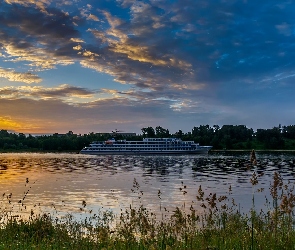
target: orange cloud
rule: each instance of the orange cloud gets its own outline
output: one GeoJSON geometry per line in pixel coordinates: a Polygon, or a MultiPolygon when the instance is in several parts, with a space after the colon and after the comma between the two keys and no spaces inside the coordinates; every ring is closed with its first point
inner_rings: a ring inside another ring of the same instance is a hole
{"type": "Polygon", "coordinates": [[[21,128],[25,127],[25,124],[23,124],[20,122],[14,120],[9,117],[0,117],[0,129],[9,130],[17,130],[21,128]]]}

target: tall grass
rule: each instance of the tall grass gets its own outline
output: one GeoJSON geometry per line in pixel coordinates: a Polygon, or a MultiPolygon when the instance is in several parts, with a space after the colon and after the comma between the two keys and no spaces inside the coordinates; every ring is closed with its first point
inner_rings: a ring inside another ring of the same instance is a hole
{"type": "MultiPolygon", "coordinates": [[[[160,207],[161,211],[153,211],[147,208],[140,202],[124,210],[117,216],[109,211],[102,211],[95,214],[88,210],[89,215],[84,221],[76,221],[70,214],[59,218],[47,213],[36,215],[32,210],[28,218],[9,213],[8,207],[14,205],[10,203],[11,194],[4,195],[1,202],[0,231],[0,249],[166,249],[281,249],[295,249],[294,210],[295,202],[294,185],[290,183],[285,183],[279,173],[275,172],[269,189],[272,202],[259,212],[255,208],[255,193],[262,191],[256,188],[260,176],[254,172],[250,181],[253,187],[252,208],[248,213],[242,213],[231,197],[232,191],[230,186],[227,196],[219,196],[215,193],[205,194],[201,185],[197,191],[196,199],[189,209],[182,207],[177,207],[168,213],[165,209],[160,207]]],[[[142,195],[139,184],[134,180],[132,192],[136,194],[139,201],[142,195]]],[[[87,211],[86,201],[81,202],[81,211],[87,211]]],[[[183,185],[180,190],[185,196],[187,187],[183,185]]],[[[158,196],[161,201],[161,194],[159,190],[158,196]]]]}

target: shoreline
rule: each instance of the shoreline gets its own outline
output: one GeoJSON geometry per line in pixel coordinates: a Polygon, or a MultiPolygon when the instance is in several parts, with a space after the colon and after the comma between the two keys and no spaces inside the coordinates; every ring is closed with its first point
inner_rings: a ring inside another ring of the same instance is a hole
{"type": "MultiPolygon", "coordinates": [[[[295,149],[291,150],[283,149],[262,149],[256,150],[254,149],[254,151],[257,152],[294,152],[295,154],[295,149]]],[[[210,150],[210,152],[251,152],[253,149],[232,149],[234,150],[228,149],[230,150],[210,150]]]]}
{"type": "MultiPolygon", "coordinates": [[[[52,153],[60,154],[64,153],[75,154],[79,154],[79,151],[74,151],[68,150],[70,151],[65,150],[61,151],[51,150],[8,150],[0,150],[0,154],[9,153],[41,153],[39,154],[52,153]]],[[[208,153],[208,154],[221,153],[247,153],[248,151],[249,155],[253,149],[245,149],[221,150],[217,149],[215,150],[211,149],[208,153]]],[[[253,150],[257,153],[294,153],[295,155],[295,148],[294,150],[280,149],[263,149],[255,150],[255,149],[253,150]]]]}

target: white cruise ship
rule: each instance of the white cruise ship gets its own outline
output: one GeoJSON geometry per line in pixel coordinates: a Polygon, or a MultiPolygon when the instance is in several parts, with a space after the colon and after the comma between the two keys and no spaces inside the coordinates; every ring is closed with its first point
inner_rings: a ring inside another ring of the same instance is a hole
{"type": "Polygon", "coordinates": [[[106,141],[96,141],[92,142],[89,146],[83,148],[80,152],[82,154],[105,155],[108,154],[120,155],[129,154],[201,154],[207,154],[212,147],[213,146],[201,146],[193,141],[183,141],[177,138],[145,138],[141,141],[131,141],[110,139],[106,141]]]}

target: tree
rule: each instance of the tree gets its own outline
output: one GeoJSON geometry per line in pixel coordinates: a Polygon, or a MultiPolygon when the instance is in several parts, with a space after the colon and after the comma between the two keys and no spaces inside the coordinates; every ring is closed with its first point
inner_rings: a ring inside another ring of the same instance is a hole
{"type": "Polygon", "coordinates": [[[160,126],[157,126],[155,130],[156,134],[156,137],[161,138],[169,137],[170,136],[169,131],[168,129],[165,129],[160,126]]]}
{"type": "Polygon", "coordinates": [[[291,139],[295,139],[295,125],[290,125],[288,126],[283,126],[283,136],[286,138],[291,139]]]}
{"type": "Polygon", "coordinates": [[[183,134],[182,130],[179,130],[179,131],[175,133],[175,136],[178,138],[182,138],[183,134]]]}
{"type": "Polygon", "coordinates": [[[141,130],[143,134],[143,137],[151,137],[151,138],[155,137],[155,131],[152,127],[148,127],[146,128],[142,128],[141,130]]]}
{"type": "Polygon", "coordinates": [[[279,127],[275,127],[271,129],[257,129],[256,136],[256,137],[258,141],[263,143],[265,148],[270,149],[283,149],[284,147],[284,143],[283,136],[284,132],[281,132],[281,128],[279,127]]]}

